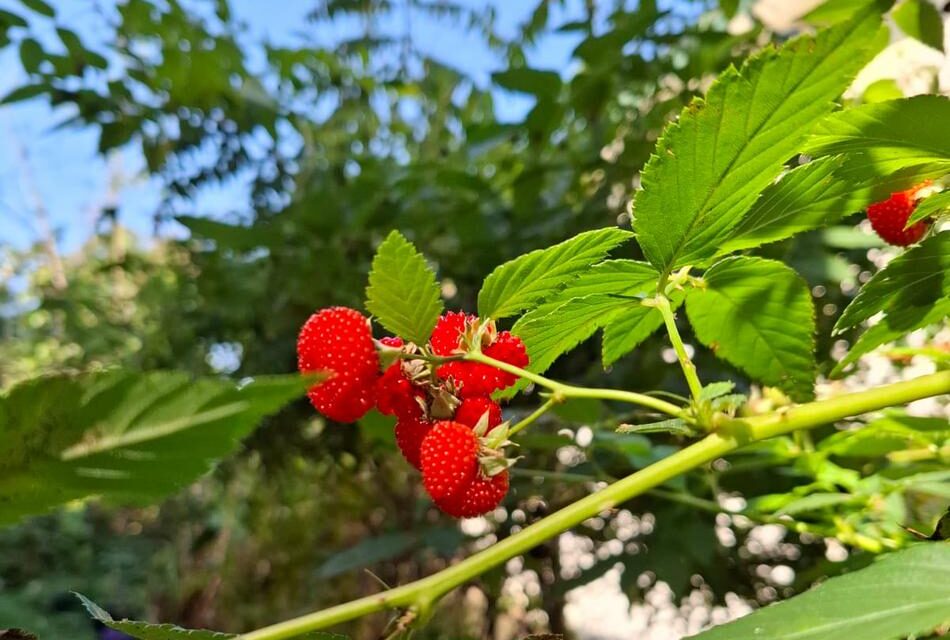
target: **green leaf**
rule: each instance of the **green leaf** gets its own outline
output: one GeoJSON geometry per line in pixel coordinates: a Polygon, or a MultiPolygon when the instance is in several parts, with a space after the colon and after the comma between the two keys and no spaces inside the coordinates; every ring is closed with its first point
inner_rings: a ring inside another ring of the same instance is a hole
{"type": "Polygon", "coordinates": [[[895,80],[890,78],[885,78],[871,83],[865,89],[862,95],[862,102],[867,103],[872,103],[881,102],[903,98],[904,94],[897,84],[895,80]]]}
{"type": "Polygon", "coordinates": [[[25,71],[29,73],[37,73],[41,64],[45,59],[46,55],[41,45],[34,38],[26,38],[21,41],[19,51],[21,63],[25,71]]]}
{"type": "Polygon", "coordinates": [[[3,27],[28,27],[28,22],[20,16],[6,10],[0,9],[0,24],[3,27]]]}
{"type": "Polygon", "coordinates": [[[195,378],[176,372],[129,373],[118,371],[84,375],[44,377],[22,383],[0,398],[0,482],[0,524],[11,524],[26,516],[45,512],[69,501],[99,496],[115,502],[141,504],[153,502],[182,488],[209,469],[216,460],[230,452],[262,419],[305,391],[305,379],[295,376],[260,377],[242,386],[217,378],[195,378]]]}
{"type": "Polygon", "coordinates": [[[12,90],[0,100],[0,104],[9,104],[30,99],[43,94],[50,90],[50,86],[43,83],[24,85],[12,90]]]}
{"type": "Polygon", "coordinates": [[[892,451],[929,446],[950,437],[950,426],[945,419],[916,417],[903,415],[891,415],[872,421],[860,428],[834,433],[818,443],[818,450],[840,457],[863,458],[878,458],[892,451]]]}
{"type": "Polygon", "coordinates": [[[708,401],[730,393],[735,387],[735,383],[730,381],[718,381],[707,384],[703,387],[700,393],[699,399],[708,401]]]}
{"type": "Polygon", "coordinates": [[[808,512],[824,510],[842,504],[853,502],[856,497],[848,493],[814,493],[791,501],[787,503],[777,511],[777,513],[787,515],[795,515],[808,512]]]}
{"type": "Polygon", "coordinates": [[[366,308],[374,314],[382,325],[395,334],[418,344],[423,344],[428,340],[443,309],[439,285],[432,270],[415,247],[394,229],[379,247],[373,260],[366,295],[366,308]]]}
{"type": "Polygon", "coordinates": [[[55,9],[43,0],[19,0],[23,5],[29,9],[35,12],[48,17],[55,17],[55,9]]]}
{"type": "MultiPolygon", "coordinates": [[[[92,618],[109,628],[119,631],[140,640],[225,640],[239,637],[238,635],[205,630],[186,629],[173,624],[155,624],[139,621],[125,620],[117,621],[110,614],[95,603],[81,594],[76,594],[92,618]]],[[[312,632],[298,636],[300,640],[347,640],[347,636],[323,632],[312,632]]]]}
{"type": "Polygon", "coordinates": [[[812,125],[834,109],[834,100],[846,89],[855,74],[878,50],[882,30],[879,16],[869,9],[851,21],[818,34],[794,39],[777,51],[768,49],[749,59],[740,70],[729,69],[712,85],[704,100],[696,100],[683,111],[677,123],[667,127],[642,174],[642,187],[634,200],[634,228],[647,259],[663,272],[705,260],[715,254],[718,242],[753,204],[760,193],[779,175],[786,160],[797,152],[812,125]]]}
{"type": "Polygon", "coordinates": [[[575,298],[561,305],[548,315],[517,323],[512,331],[523,340],[529,357],[528,370],[538,373],[545,371],[558,357],[572,349],[591,336],[600,328],[610,321],[616,314],[632,303],[629,299],[606,294],[594,294],[579,298],[575,298]]]}
{"type": "Polygon", "coordinates": [[[207,218],[182,215],[174,217],[176,221],[189,229],[193,237],[213,241],[218,249],[227,249],[235,251],[250,251],[258,248],[271,246],[280,240],[278,229],[272,224],[260,223],[249,226],[238,224],[231,224],[207,218]]]}
{"type": "Polygon", "coordinates": [[[860,11],[865,10],[875,2],[875,0],[827,0],[801,18],[802,20],[814,25],[825,26],[839,23],[850,18],[860,11]]]}
{"type": "Polygon", "coordinates": [[[907,227],[925,218],[943,216],[950,212],[950,189],[927,197],[919,201],[914,211],[907,221],[907,227]]]}
{"type": "MultiPolygon", "coordinates": [[[[631,302],[609,319],[608,323],[604,327],[602,349],[602,361],[605,368],[609,366],[633,350],[664,324],[662,315],[657,308],[631,302]]],[[[674,311],[680,307],[685,297],[682,292],[674,291],[670,297],[671,307],[674,311]]]]}
{"type": "Polygon", "coordinates": [[[499,266],[486,278],[478,297],[478,308],[480,317],[497,319],[511,316],[537,305],[540,301],[556,292],[596,263],[602,261],[608,252],[632,236],[630,232],[612,227],[582,233],[550,248],[531,252],[499,266]]]}
{"type": "Polygon", "coordinates": [[[835,326],[834,332],[839,333],[860,323],[881,311],[898,310],[910,307],[923,307],[932,305],[940,298],[950,297],[950,232],[943,232],[927,238],[920,244],[906,251],[873,276],[863,287],[842,314],[835,326]]]}
{"type": "Polygon", "coordinates": [[[704,275],[705,287],[689,290],[686,299],[687,314],[698,339],[720,357],[741,369],[755,379],[780,388],[796,400],[805,400],[813,396],[814,364],[814,311],[808,286],[797,274],[782,263],[758,258],[738,257],[726,259],[713,265],[704,275]]]}
{"type": "Polygon", "coordinates": [[[696,640],[837,640],[845,636],[865,640],[892,640],[920,634],[925,635],[937,627],[950,621],[950,544],[924,543],[885,556],[864,569],[830,579],[804,594],[759,610],[737,620],[691,637],[696,640]]]}
{"type": "Polygon", "coordinates": [[[942,51],[944,38],[943,27],[943,20],[937,8],[930,2],[926,0],[902,0],[892,11],[891,16],[899,28],[907,35],[935,49],[942,51]]]}
{"type": "Polygon", "coordinates": [[[854,344],[846,356],[838,362],[829,374],[830,378],[839,378],[850,365],[857,361],[860,357],[886,343],[891,342],[915,330],[942,322],[950,315],[950,298],[937,301],[933,306],[913,306],[891,310],[878,323],[866,330],[854,344]]]}
{"type": "Polygon", "coordinates": [[[885,198],[891,193],[908,188],[926,179],[943,175],[944,171],[927,164],[907,167],[887,177],[881,177],[854,167],[842,156],[831,156],[818,159],[793,169],[763,191],[761,196],[719,247],[717,254],[721,255],[785,239],[802,232],[832,224],[851,214],[863,210],[870,204],[885,198]]]}
{"type": "Polygon", "coordinates": [[[531,94],[540,98],[551,99],[556,98],[561,88],[562,82],[558,73],[554,71],[532,69],[528,68],[514,68],[492,74],[492,79],[503,88],[513,91],[531,94]]]}
{"type": "Polygon", "coordinates": [[[950,127],[934,126],[922,126],[921,123],[950,122],[950,98],[932,95],[923,95],[904,99],[864,105],[836,113],[824,119],[817,127],[805,147],[805,151],[814,156],[849,154],[849,163],[864,174],[887,176],[909,165],[931,165],[946,172],[950,171],[950,127]]]}

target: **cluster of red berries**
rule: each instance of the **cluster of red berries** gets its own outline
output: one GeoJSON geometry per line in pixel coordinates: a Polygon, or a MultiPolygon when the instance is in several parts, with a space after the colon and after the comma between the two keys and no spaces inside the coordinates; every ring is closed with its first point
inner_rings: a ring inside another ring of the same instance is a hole
{"type": "Polygon", "coordinates": [[[867,209],[867,215],[872,227],[881,239],[892,245],[907,246],[919,242],[926,232],[929,226],[927,222],[922,220],[908,227],[907,222],[917,206],[918,201],[917,194],[920,190],[929,185],[929,180],[908,190],[892,193],[888,199],[870,205],[867,209]]]}
{"type": "Polygon", "coordinates": [[[368,319],[356,310],[335,306],[312,315],[303,326],[297,344],[299,370],[303,372],[324,372],[330,375],[307,392],[316,410],[338,422],[355,422],[375,406],[383,414],[396,417],[395,437],[398,447],[407,461],[422,472],[423,485],[438,508],[455,517],[474,517],[494,509],[508,492],[508,461],[500,450],[506,443],[507,425],[502,424],[501,408],[490,395],[515,383],[516,376],[486,364],[458,359],[434,364],[432,360],[463,354],[475,345],[487,356],[521,368],[529,364],[523,341],[506,331],[497,332],[492,323],[464,313],[447,313],[438,320],[427,345],[418,346],[394,337],[374,341],[368,319]]]}

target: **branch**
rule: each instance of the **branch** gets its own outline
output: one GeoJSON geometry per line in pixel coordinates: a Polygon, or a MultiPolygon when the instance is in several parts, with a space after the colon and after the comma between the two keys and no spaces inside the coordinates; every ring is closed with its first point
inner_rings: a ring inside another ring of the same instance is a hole
{"type": "Polygon", "coordinates": [[[845,418],[929,397],[950,393],[950,370],[886,386],[792,407],[766,415],[729,421],[720,430],[685,448],[572,504],[486,549],[433,575],[402,586],[244,634],[240,640],[281,640],[357,618],[367,614],[388,609],[407,608],[424,611],[447,592],[518,555],[602,512],[616,507],[676,477],[748,444],[801,429],[810,429],[845,418]]]}

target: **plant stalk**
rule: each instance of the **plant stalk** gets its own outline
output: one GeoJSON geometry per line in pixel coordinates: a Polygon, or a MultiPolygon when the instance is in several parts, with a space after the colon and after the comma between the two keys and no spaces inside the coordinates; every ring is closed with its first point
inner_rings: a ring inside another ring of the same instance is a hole
{"type": "Polygon", "coordinates": [[[676,326],[675,319],[669,300],[665,295],[660,294],[655,299],[655,305],[662,315],[671,342],[685,377],[693,399],[698,405],[702,388],[695,366],[686,351],[684,344],[676,326]]]}
{"type": "Polygon", "coordinates": [[[787,408],[765,415],[729,421],[718,430],[687,447],[568,506],[488,548],[436,574],[399,587],[253,631],[239,637],[243,640],[282,640],[328,627],[372,613],[389,609],[410,608],[425,610],[450,590],[598,514],[606,512],[678,476],[750,443],[803,429],[810,429],[842,419],[924,398],[950,393],[950,370],[881,387],[787,408]]]}

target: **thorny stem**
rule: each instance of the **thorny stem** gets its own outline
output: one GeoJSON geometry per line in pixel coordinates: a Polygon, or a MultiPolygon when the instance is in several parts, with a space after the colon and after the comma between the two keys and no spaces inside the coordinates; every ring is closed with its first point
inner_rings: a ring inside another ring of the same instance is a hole
{"type": "Polygon", "coordinates": [[[240,636],[241,640],[282,640],[328,627],[378,611],[407,608],[414,611],[426,611],[443,595],[460,585],[596,515],[612,509],[678,476],[749,444],[802,429],[810,429],[842,419],[924,398],[950,393],[950,371],[944,371],[889,385],[797,406],[786,407],[769,414],[730,421],[695,443],[560,510],[486,549],[431,576],[373,595],[256,630],[240,636]]]}
{"type": "Polygon", "coordinates": [[[652,396],[621,390],[579,387],[558,382],[502,361],[489,357],[477,351],[464,355],[465,360],[486,364],[528,380],[553,392],[553,397],[559,397],[561,401],[571,398],[589,398],[620,401],[639,405],[650,408],[675,417],[682,417],[684,413],[683,409],[673,404],[652,396]]]}
{"type": "Polygon", "coordinates": [[[702,385],[698,377],[695,366],[687,353],[683,342],[676,326],[675,319],[669,300],[665,295],[660,294],[655,299],[655,306],[660,312],[663,317],[669,337],[682,369],[694,401],[699,402],[702,385]]]}

